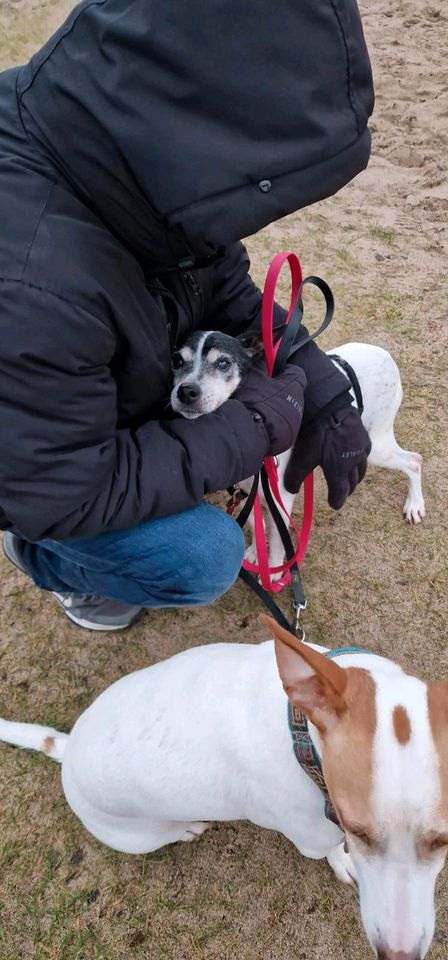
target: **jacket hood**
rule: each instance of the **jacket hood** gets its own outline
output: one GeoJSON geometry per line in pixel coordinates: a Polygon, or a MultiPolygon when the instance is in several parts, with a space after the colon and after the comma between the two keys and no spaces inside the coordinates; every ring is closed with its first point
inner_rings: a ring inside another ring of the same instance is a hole
{"type": "Polygon", "coordinates": [[[20,73],[18,91],[22,119],[31,138],[96,213],[129,245],[155,265],[211,256],[220,247],[247,236],[287,214],[336,192],[367,164],[371,144],[366,122],[374,104],[370,66],[355,0],[190,0],[86,0],[20,73]]]}

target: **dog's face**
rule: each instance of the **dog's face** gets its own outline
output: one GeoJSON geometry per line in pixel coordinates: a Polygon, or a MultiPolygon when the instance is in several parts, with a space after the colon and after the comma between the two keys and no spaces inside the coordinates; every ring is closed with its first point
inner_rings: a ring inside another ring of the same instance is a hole
{"type": "Polygon", "coordinates": [[[322,761],[326,782],[346,834],[348,848],[356,870],[363,924],[372,946],[381,960],[420,960],[426,955],[433,937],[435,920],[434,901],[435,881],[444,864],[448,845],[448,797],[446,792],[448,772],[448,725],[444,725],[445,747],[436,737],[437,725],[443,724],[443,709],[448,710],[448,684],[436,705],[434,701],[434,688],[396,669],[389,674],[350,668],[344,695],[347,710],[334,720],[328,719],[322,734],[322,761]]]}
{"type": "Polygon", "coordinates": [[[193,419],[212,412],[225,402],[235,392],[251,365],[251,349],[248,341],[237,339],[217,331],[197,331],[188,338],[180,349],[175,352],[172,358],[173,386],[171,394],[171,406],[174,411],[189,419],[193,419]]]}
{"type": "Polygon", "coordinates": [[[369,655],[359,657],[362,668],[346,668],[301,644],[299,649],[290,648],[291,638],[270,620],[275,640],[278,668],[285,690],[291,702],[302,710],[319,733],[322,767],[330,797],[345,835],[358,886],[363,925],[378,960],[423,960],[432,941],[435,921],[434,902],[435,881],[444,864],[448,845],[448,682],[428,685],[417,678],[407,675],[395,664],[386,660],[369,670],[369,655]]]}

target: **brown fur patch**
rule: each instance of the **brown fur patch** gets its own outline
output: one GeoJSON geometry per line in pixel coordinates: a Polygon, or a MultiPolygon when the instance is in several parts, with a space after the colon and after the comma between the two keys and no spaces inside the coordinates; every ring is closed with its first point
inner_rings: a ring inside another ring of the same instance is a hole
{"type": "Polygon", "coordinates": [[[375,825],[370,803],[372,782],[373,756],[373,744],[376,727],[376,685],[369,671],[359,668],[343,668],[330,659],[300,641],[265,614],[261,614],[260,619],[273,632],[278,667],[284,688],[291,702],[301,709],[319,731],[322,741],[322,768],[332,802],[342,825],[346,822],[358,824],[363,834],[375,836],[375,825]],[[309,673],[303,668],[303,662],[309,667],[309,673]]]}
{"type": "Polygon", "coordinates": [[[408,713],[404,707],[398,704],[394,709],[392,719],[394,732],[397,740],[400,745],[404,745],[409,742],[411,735],[411,725],[408,713]]]}
{"type": "Polygon", "coordinates": [[[347,685],[344,696],[347,708],[345,712],[322,739],[323,747],[322,761],[324,774],[331,798],[342,824],[346,821],[361,825],[365,831],[375,834],[375,825],[371,808],[372,773],[373,767],[373,744],[376,728],[375,682],[367,670],[356,668],[349,668],[345,671],[347,675],[347,685]]]}
{"type": "Polygon", "coordinates": [[[440,814],[448,824],[448,682],[443,681],[428,686],[427,698],[430,726],[439,761],[439,771],[441,786],[441,807],[440,814]]]}
{"type": "Polygon", "coordinates": [[[42,751],[47,754],[51,753],[55,745],[55,740],[53,736],[46,736],[42,743],[42,751]]]}

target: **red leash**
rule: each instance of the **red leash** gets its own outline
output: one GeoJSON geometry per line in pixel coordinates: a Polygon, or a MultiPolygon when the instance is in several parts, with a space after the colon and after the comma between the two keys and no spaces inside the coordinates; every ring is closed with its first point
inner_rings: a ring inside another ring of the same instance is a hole
{"type": "MultiPolygon", "coordinates": [[[[296,541],[295,555],[279,567],[269,568],[268,550],[262,510],[259,494],[257,492],[254,504],[254,517],[255,539],[258,563],[253,565],[244,559],[243,568],[258,575],[263,589],[278,592],[291,582],[290,568],[295,562],[298,566],[302,561],[309,543],[313,517],[313,473],[309,474],[304,480],[304,499],[302,523],[299,529],[284,506],[279,489],[277,468],[275,458],[269,456],[264,459],[264,465],[274,499],[281,510],[292,530],[296,541]],[[272,581],[272,574],[283,574],[278,580],[272,581]]],[[[264,287],[262,301],[262,336],[268,374],[272,376],[276,356],[280,346],[281,337],[275,345],[273,339],[273,313],[276,288],[283,265],[288,261],[291,277],[291,298],[286,324],[288,324],[298,300],[302,284],[302,273],[299,259],[295,253],[277,253],[269,267],[264,287]]]]}

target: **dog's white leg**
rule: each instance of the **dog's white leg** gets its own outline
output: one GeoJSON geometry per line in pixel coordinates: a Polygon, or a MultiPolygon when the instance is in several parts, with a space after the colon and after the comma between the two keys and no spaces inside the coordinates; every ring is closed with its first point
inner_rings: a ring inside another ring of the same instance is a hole
{"type": "MultiPolygon", "coordinates": [[[[268,536],[269,538],[269,563],[270,567],[276,567],[281,565],[284,561],[285,553],[283,543],[273,517],[269,514],[268,536]]],[[[286,512],[277,505],[280,513],[288,529],[289,529],[289,519],[293,506],[295,495],[287,492],[280,482],[280,493],[286,512]]],[[[273,574],[273,580],[278,579],[282,574],[273,574]]]]}
{"type": "Polygon", "coordinates": [[[212,826],[212,822],[203,822],[199,821],[188,824],[187,829],[183,835],[179,839],[183,842],[191,842],[196,839],[197,839],[207,830],[212,826]]]}
{"type": "Polygon", "coordinates": [[[425,516],[425,506],[421,481],[422,458],[419,453],[402,449],[396,441],[392,426],[387,431],[371,434],[372,449],[368,459],[371,464],[381,467],[399,470],[405,473],[409,482],[408,495],[403,507],[404,516],[409,523],[419,524],[425,516]]]}
{"type": "Polygon", "coordinates": [[[211,824],[202,822],[190,823],[186,821],[161,821],[111,815],[104,812],[90,811],[80,817],[87,830],[99,840],[112,848],[125,853],[140,854],[152,852],[167,845],[181,841],[189,842],[201,835],[211,824]]]}
{"type": "Polygon", "coordinates": [[[337,878],[342,882],[350,885],[355,886],[357,882],[357,878],[356,869],[350,854],[345,848],[345,842],[341,842],[327,856],[327,860],[334,872],[337,878]]]}
{"type": "MultiPolygon", "coordinates": [[[[288,529],[289,529],[289,520],[293,507],[295,495],[290,493],[285,489],[283,481],[287,463],[291,452],[287,451],[278,457],[278,481],[280,494],[285,510],[284,510],[277,504],[280,513],[288,529]]],[[[284,562],[285,554],[283,543],[274,520],[269,513],[268,531],[269,545],[269,563],[270,567],[275,567],[279,566],[284,562]]],[[[273,580],[279,579],[281,574],[273,575],[273,580]]]]}
{"type": "Polygon", "coordinates": [[[250,531],[250,543],[245,552],[245,559],[250,563],[257,563],[257,555],[255,539],[255,533],[254,522],[253,509],[248,518],[247,523],[249,527],[250,531]]]}
{"type": "Polygon", "coordinates": [[[369,433],[372,444],[372,450],[369,456],[369,463],[384,468],[400,470],[405,473],[409,481],[408,495],[403,508],[404,514],[409,523],[420,523],[425,515],[425,508],[421,483],[421,472],[422,458],[418,453],[401,449],[394,436],[394,421],[402,401],[403,393],[399,371],[397,365],[389,353],[383,349],[370,344],[350,343],[337,348],[334,352],[343,357],[352,365],[358,376],[364,401],[363,423],[369,433]]]}

